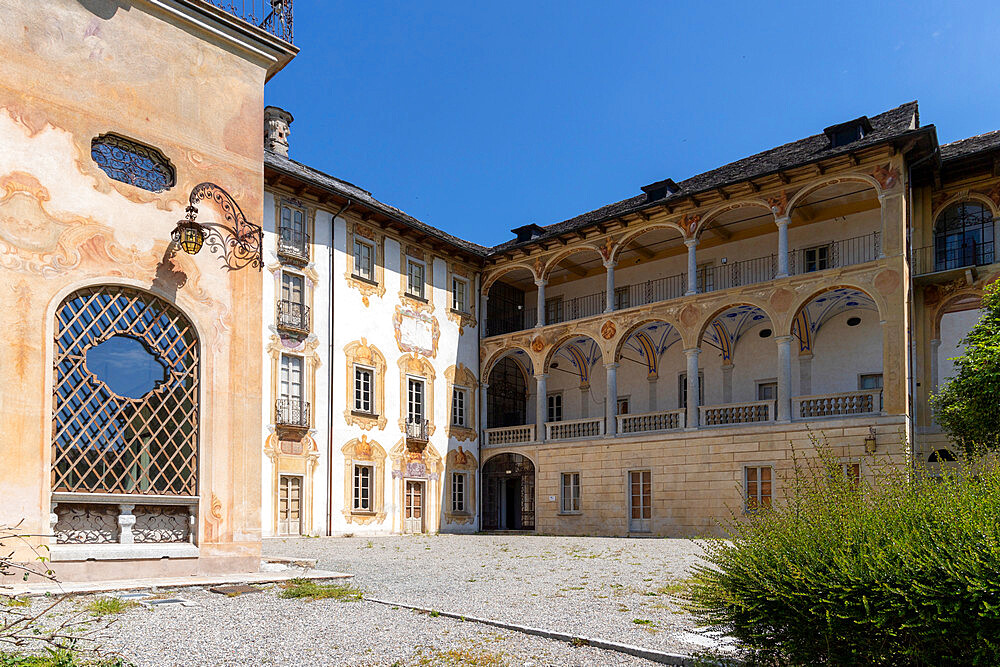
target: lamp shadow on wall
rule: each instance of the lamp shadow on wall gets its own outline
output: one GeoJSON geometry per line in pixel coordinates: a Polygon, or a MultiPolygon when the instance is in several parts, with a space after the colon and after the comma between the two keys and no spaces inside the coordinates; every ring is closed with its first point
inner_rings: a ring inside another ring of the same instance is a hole
{"type": "Polygon", "coordinates": [[[175,243],[169,243],[166,248],[161,259],[157,265],[152,287],[166,296],[172,301],[176,302],[177,291],[187,283],[188,277],[186,273],[177,268],[173,259],[179,249],[175,243]]]}
{"type": "Polygon", "coordinates": [[[103,20],[107,20],[112,18],[120,8],[125,8],[126,12],[130,3],[125,0],[77,0],[86,10],[103,20]]]}

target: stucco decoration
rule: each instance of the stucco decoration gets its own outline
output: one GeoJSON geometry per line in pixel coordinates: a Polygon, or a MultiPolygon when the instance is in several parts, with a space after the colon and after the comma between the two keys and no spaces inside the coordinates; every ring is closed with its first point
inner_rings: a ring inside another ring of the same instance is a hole
{"type": "Polygon", "coordinates": [[[604,324],[601,329],[601,335],[605,340],[609,340],[613,338],[616,334],[617,330],[615,325],[613,321],[608,320],[604,324]]]}
{"type": "Polygon", "coordinates": [[[900,171],[890,163],[883,166],[877,166],[870,172],[872,176],[879,184],[883,191],[890,190],[899,182],[900,171]]]}
{"type": "Polygon", "coordinates": [[[450,263],[449,268],[449,275],[448,286],[449,290],[453,290],[453,282],[456,277],[464,279],[466,284],[465,311],[458,311],[452,308],[451,296],[446,310],[448,320],[458,325],[459,335],[463,335],[465,327],[473,328],[477,327],[477,307],[474,290],[475,280],[474,272],[466,269],[456,263],[450,263]]]}
{"type": "Polygon", "coordinates": [[[362,296],[362,303],[367,308],[370,304],[370,298],[374,296],[381,297],[385,295],[384,262],[383,250],[384,240],[384,235],[370,227],[357,223],[349,223],[347,224],[348,234],[347,268],[345,274],[345,279],[349,286],[359,291],[362,296]],[[369,243],[373,248],[373,280],[368,280],[358,275],[354,263],[354,244],[355,238],[360,241],[369,243]]]}
{"type": "Polygon", "coordinates": [[[384,404],[386,360],[383,354],[376,346],[367,344],[367,339],[363,338],[359,341],[354,341],[345,346],[344,351],[346,358],[346,395],[347,404],[343,416],[347,425],[355,425],[365,430],[376,428],[383,430],[387,423],[384,404]],[[373,414],[368,414],[354,410],[354,386],[355,376],[354,369],[356,365],[373,369],[373,383],[372,392],[373,414]]]}
{"type": "Polygon", "coordinates": [[[407,416],[407,376],[423,379],[425,383],[425,398],[424,415],[428,422],[428,435],[433,435],[435,431],[434,417],[435,413],[434,408],[435,393],[434,388],[434,381],[436,374],[432,363],[428,360],[415,353],[405,354],[398,359],[400,396],[400,417],[398,422],[399,430],[405,432],[407,416]]]}
{"type": "Polygon", "coordinates": [[[680,313],[679,317],[681,324],[687,327],[691,327],[695,325],[699,318],[699,312],[697,307],[692,304],[687,304],[680,313]]]}
{"type": "Polygon", "coordinates": [[[542,336],[538,335],[533,338],[531,344],[531,348],[534,352],[538,353],[542,351],[546,345],[546,341],[542,336]]]}
{"type": "Polygon", "coordinates": [[[891,269],[887,269],[878,273],[875,277],[873,282],[875,289],[885,296],[889,296],[895,292],[899,287],[901,283],[901,278],[899,272],[891,269]]]}
{"type": "Polygon", "coordinates": [[[796,297],[796,293],[784,288],[778,288],[770,297],[770,303],[776,312],[786,312],[792,305],[796,297]]]}
{"type": "Polygon", "coordinates": [[[387,456],[380,444],[363,435],[359,438],[351,440],[343,446],[341,450],[344,456],[344,501],[342,513],[347,523],[365,525],[384,522],[387,514],[385,510],[385,463],[387,456]],[[353,490],[354,468],[356,464],[373,466],[372,512],[353,511],[353,490]]]}
{"type": "Polygon", "coordinates": [[[432,315],[405,307],[397,306],[393,318],[393,324],[397,346],[402,353],[416,353],[432,358],[436,357],[440,333],[440,327],[436,318],[432,315]]]}
{"type": "Polygon", "coordinates": [[[224,507],[221,500],[214,491],[210,491],[210,500],[209,511],[205,513],[205,527],[204,532],[207,542],[217,542],[222,541],[222,526],[224,522],[224,507]]]}
{"type": "Polygon", "coordinates": [[[272,462],[271,488],[269,492],[275,500],[272,504],[271,528],[274,534],[279,534],[280,521],[278,496],[280,488],[280,476],[285,475],[293,475],[301,477],[303,481],[302,491],[301,524],[303,534],[310,534],[313,523],[313,512],[315,489],[315,473],[319,459],[319,450],[317,442],[309,435],[291,439],[280,438],[277,433],[270,433],[266,439],[264,453],[272,462]]]}
{"type": "Polygon", "coordinates": [[[477,461],[471,452],[464,451],[460,445],[457,449],[450,450],[447,455],[446,464],[444,521],[451,524],[464,525],[470,525],[474,523],[477,504],[475,489],[475,473],[477,469],[477,461]],[[455,512],[453,501],[455,474],[464,475],[465,512],[455,512]]]}
{"type": "Polygon", "coordinates": [[[477,404],[479,383],[474,372],[460,363],[450,366],[445,370],[447,406],[445,433],[449,437],[461,441],[475,441],[477,437],[477,404]],[[453,389],[457,386],[465,389],[465,424],[461,426],[452,423],[454,393],[453,389]]]}
{"type": "Polygon", "coordinates": [[[788,207],[788,197],[786,191],[782,190],[777,196],[768,198],[767,203],[773,214],[777,217],[781,217],[785,215],[788,207]]]}

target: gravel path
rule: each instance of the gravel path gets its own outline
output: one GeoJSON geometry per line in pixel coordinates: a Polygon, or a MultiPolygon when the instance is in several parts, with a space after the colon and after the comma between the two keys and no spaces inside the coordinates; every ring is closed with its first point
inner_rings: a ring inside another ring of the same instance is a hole
{"type": "Polygon", "coordinates": [[[351,537],[264,540],[264,550],[267,555],[318,558],[318,567],[355,574],[354,583],[371,596],[407,604],[572,633],[676,653],[689,653],[716,646],[715,640],[696,632],[693,620],[681,608],[668,585],[684,581],[699,558],[700,548],[689,540],[526,536],[520,535],[435,535],[431,536],[351,537]]]}

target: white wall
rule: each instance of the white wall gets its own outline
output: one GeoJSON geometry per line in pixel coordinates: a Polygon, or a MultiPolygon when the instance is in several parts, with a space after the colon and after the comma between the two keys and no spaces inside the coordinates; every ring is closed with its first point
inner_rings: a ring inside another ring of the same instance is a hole
{"type": "Polygon", "coordinates": [[[980,309],[970,310],[944,314],[940,326],[940,343],[937,353],[938,375],[938,385],[943,384],[955,374],[955,363],[949,360],[962,354],[965,348],[959,344],[961,340],[978,321],[982,313],[980,309]]]}

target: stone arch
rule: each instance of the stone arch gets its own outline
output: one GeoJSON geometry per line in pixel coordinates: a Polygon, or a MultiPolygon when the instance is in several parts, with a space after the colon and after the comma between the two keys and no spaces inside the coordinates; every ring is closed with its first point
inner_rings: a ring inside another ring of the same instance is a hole
{"type": "Polygon", "coordinates": [[[721,216],[729,212],[749,208],[760,208],[768,214],[773,216],[772,208],[764,200],[754,199],[749,199],[730,202],[726,202],[715,207],[702,216],[697,225],[692,236],[694,238],[699,238],[708,225],[721,216]]]}
{"type": "Polygon", "coordinates": [[[931,228],[932,234],[937,225],[938,220],[942,213],[955,204],[971,201],[984,205],[988,208],[995,219],[1000,215],[1000,209],[998,209],[996,202],[988,196],[984,194],[967,190],[965,190],[954,194],[933,206],[931,228]]]}
{"type": "Polygon", "coordinates": [[[672,221],[670,222],[664,222],[648,224],[633,230],[621,237],[611,250],[609,257],[611,261],[617,262],[622,251],[629,243],[647,233],[658,230],[672,230],[678,232],[683,239],[685,235],[685,230],[677,223],[672,221]]]}
{"type": "Polygon", "coordinates": [[[535,479],[537,467],[534,461],[522,452],[499,451],[491,455],[483,464],[481,473],[483,490],[481,525],[483,530],[507,529],[512,530],[535,530],[535,479]],[[514,502],[510,502],[511,497],[515,498],[514,502]]]}
{"type": "Polygon", "coordinates": [[[695,341],[696,345],[700,345],[707,331],[718,317],[730,309],[742,306],[748,306],[760,309],[771,323],[774,327],[780,320],[772,311],[769,304],[755,299],[741,299],[736,301],[725,304],[715,309],[706,317],[701,318],[693,329],[698,332],[697,337],[695,341]]]}
{"type": "Polygon", "coordinates": [[[504,275],[519,270],[526,270],[532,273],[535,279],[539,279],[539,274],[532,265],[521,263],[512,263],[496,268],[482,277],[480,291],[488,295],[489,290],[498,279],[504,275]]]}
{"type": "Polygon", "coordinates": [[[613,361],[619,363],[625,346],[634,336],[638,341],[638,346],[643,352],[643,356],[646,361],[648,374],[650,378],[658,376],[659,371],[659,355],[663,352],[660,348],[661,341],[656,339],[645,330],[651,325],[661,324],[666,326],[680,338],[680,331],[674,323],[665,318],[651,316],[636,323],[622,332],[615,344],[613,351],[613,361]]]}
{"type": "Polygon", "coordinates": [[[975,288],[969,288],[949,296],[934,309],[931,321],[932,331],[932,338],[939,339],[941,335],[941,323],[944,316],[949,313],[960,312],[968,310],[975,310],[981,308],[982,290],[975,288]]]}
{"type": "Polygon", "coordinates": [[[877,291],[867,286],[849,282],[840,282],[836,284],[819,287],[798,300],[790,310],[793,315],[782,329],[785,335],[793,335],[792,330],[802,310],[807,306],[817,297],[825,293],[840,289],[853,289],[861,292],[875,303],[880,321],[884,321],[886,317],[886,304],[877,291]]]}
{"type": "Polygon", "coordinates": [[[548,373],[554,356],[566,344],[580,338],[586,338],[593,342],[601,353],[601,357],[603,360],[603,348],[599,340],[588,333],[577,331],[563,336],[558,339],[550,346],[545,355],[542,367],[542,372],[548,373]]]}
{"type": "Polygon", "coordinates": [[[387,458],[386,450],[377,442],[368,439],[367,435],[363,434],[358,438],[348,441],[341,449],[344,459],[344,503],[342,512],[348,524],[353,523],[364,525],[383,522],[386,516],[385,505],[385,462],[387,458]],[[372,466],[371,511],[356,511],[354,505],[354,475],[356,465],[372,466]]]}
{"type": "MultiPolygon", "coordinates": [[[[495,365],[504,357],[511,353],[515,354],[519,352],[527,356],[528,360],[532,362],[532,354],[530,350],[523,346],[515,344],[510,344],[492,353],[484,364],[482,375],[484,382],[488,383],[489,379],[489,375],[495,365]]],[[[523,369],[526,373],[526,377],[533,374],[532,369],[525,367],[521,364],[523,369]]]]}
{"type": "MultiPolygon", "coordinates": [[[[605,254],[600,247],[587,244],[583,244],[574,247],[568,248],[557,253],[544,262],[544,265],[541,271],[541,279],[548,281],[558,263],[576,254],[592,253],[597,255],[603,263],[605,254]]],[[[539,273],[536,271],[536,278],[539,273]]]]}
{"type": "Polygon", "coordinates": [[[787,216],[791,216],[795,209],[804,198],[813,193],[824,188],[846,182],[861,182],[873,188],[880,200],[884,193],[881,185],[872,175],[858,172],[851,172],[826,178],[808,185],[797,191],[788,201],[785,212],[787,216]]]}

